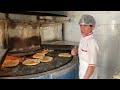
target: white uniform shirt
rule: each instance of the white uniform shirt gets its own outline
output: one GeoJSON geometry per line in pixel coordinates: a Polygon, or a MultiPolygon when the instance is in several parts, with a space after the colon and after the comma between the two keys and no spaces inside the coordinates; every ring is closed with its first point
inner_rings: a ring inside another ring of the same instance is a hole
{"type": "MultiPolygon", "coordinates": [[[[99,49],[97,42],[94,37],[92,33],[90,35],[83,37],[81,37],[81,38],[78,50],[79,59],[80,65],[79,70],[80,68],[79,73],[79,77],[82,78],[83,78],[86,72],[87,68],[89,65],[92,66],[96,66],[97,62],[97,56],[99,49]]],[[[97,73],[95,70],[93,74],[90,78],[97,78],[97,75],[96,77],[97,73]]]]}

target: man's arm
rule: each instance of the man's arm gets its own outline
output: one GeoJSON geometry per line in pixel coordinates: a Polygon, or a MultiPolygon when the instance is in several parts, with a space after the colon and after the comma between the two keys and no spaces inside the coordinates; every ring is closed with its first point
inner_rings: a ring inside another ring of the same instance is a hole
{"type": "Polygon", "coordinates": [[[84,79],[89,79],[90,77],[93,73],[95,69],[95,66],[97,62],[97,51],[96,44],[94,40],[92,40],[89,42],[88,49],[88,53],[89,61],[89,65],[87,69],[85,74],[84,79]]]}
{"type": "Polygon", "coordinates": [[[85,75],[83,79],[89,79],[89,77],[93,74],[95,67],[96,66],[88,66],[87,70],[86,71],[85,75]]]}

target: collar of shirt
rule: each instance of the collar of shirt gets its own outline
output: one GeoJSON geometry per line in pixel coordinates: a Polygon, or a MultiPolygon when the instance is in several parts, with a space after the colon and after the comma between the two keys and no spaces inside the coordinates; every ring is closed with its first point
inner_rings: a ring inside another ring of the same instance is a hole
{"type": "Polygon", "coordinates": [[[85,37],[89,36],[93,34],[93,32],[90,32],[90,33],[82,37],[85,37]]]}
{"type": "Polygon", "coordinates": [[[93,32],[90,32],[92,33],[88,33],[90,34],[86,36],[82,36],[80,40],[84,39],[93,38],[94,36],[93,37],[93,32]]]}

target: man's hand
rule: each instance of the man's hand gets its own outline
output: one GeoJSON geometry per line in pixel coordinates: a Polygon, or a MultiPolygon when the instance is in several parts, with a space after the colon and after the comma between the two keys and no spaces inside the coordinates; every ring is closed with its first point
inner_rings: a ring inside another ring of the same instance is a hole
{"type": "Polygon", "coordinates": [[[73,48],[71,51],[71,55],[75,56],[76,54],[77,56],[78,50],[74,48],[73,48]]]}

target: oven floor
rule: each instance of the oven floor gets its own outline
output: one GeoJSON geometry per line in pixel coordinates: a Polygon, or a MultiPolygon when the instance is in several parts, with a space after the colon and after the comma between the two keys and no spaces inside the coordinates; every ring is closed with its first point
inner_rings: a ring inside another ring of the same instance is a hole
{"type": "Polygon", "coordinates": [[[45,55],[47,56],[52,56],[53,58],[53,60],[49,62],[44,62],[46,63],[42,62],[34,66],[29,66],[23,65],[20,61],[19,65],[15,66],[16,67],[6,68],[1,68],[0,73],[0,77],[4,77],[2,76],[6,77],[11,76],[21,76],[35,74],[49,71],[60,67],[66,64],[72,60],[72,57],[66,57],[68,58],[63,57],[59,57],[58,54],[61,53],[70,53],[70,50],[54,50],[53,52],[49,52],[49,53],[45,55]]]}

